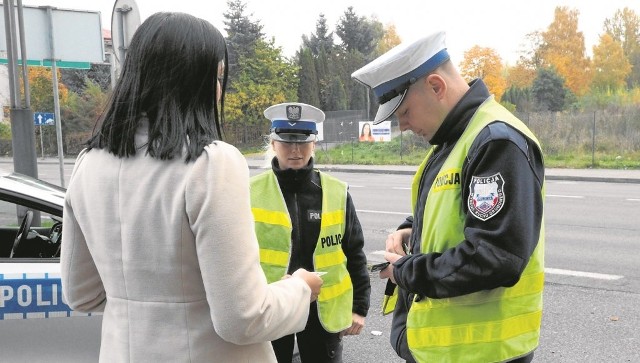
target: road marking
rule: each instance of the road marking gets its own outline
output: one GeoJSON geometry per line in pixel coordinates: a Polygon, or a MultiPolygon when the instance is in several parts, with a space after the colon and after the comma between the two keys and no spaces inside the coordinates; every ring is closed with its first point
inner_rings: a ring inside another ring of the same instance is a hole
{"type": "Polygon", "coordinates": [[[550,197],[567,198],[582,199],[585,197],[583,196],[579,196],[561,195],[556,195],[548,194],[545,196],[550,197]]]}
{"type": "MultiPolygon", "coordinates": [[[[617,275],[605,274],[579,271],[551,268],[545,268],[545,273],[550,274],[557,275],[561,275],[581,277],[585,277],[594,279],[607,280],[618,280],[623,278],[625,276],[617,275]]],[[[384,255],[385,251],[383,250],[379,250],[369,253],[375,255],[384,255]]]]}
{"type": "Polygon", "coordinates": [[[367,213],[389,214],[398,215],[402,215],[406,216],[411,214],[412,213],[402,212],[394,212],[384,211],[368,210],[364,210],[358,209],[357,212],[360,213],[360,212],[367,213]]]}
{"type": "Polygon", "coordinates": [[[362,188],[366,186],[356,185],[349,184],[349,188],[362,188]]]}
{"type": "Polygon", "coordinates": [[[631,198],[633,199],[627,199],[627,201],[640,202],[640,199],[635,199],[631,198]]]}
{"type": "Polygon", "coordinates": [[[411,190],[411,188],[409,187],[392,187],[392,189],[399,190],[411,190]]]}
{"type": "Polygon", "coordinates": [[[579,277],[584,277],[596,279],[607,280],[617,280],[625,277],[620,275],[615,275],[596,273],[589,272],[568,270],[551,268],[545,268],[545,273],[560,275],[574,276],[579,277]]]}

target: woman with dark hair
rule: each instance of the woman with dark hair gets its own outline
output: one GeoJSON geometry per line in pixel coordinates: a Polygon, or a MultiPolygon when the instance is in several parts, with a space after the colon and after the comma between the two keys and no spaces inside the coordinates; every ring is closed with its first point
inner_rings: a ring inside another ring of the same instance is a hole
{"type": "Polygon", "coordinates": [[[372,134],[372,131],[370,123],[366,122],[365,122],[362,127],[360,136],[359,137],[359,141],[372,142],[376,141],[375,140],[372,134]]]}
{"type": "Polygon", "coordinates": [[[300,269],[283,280],[268,284],[260,266],[258,248],[250,206],[248,166],[238,149],[220,140],[227,77],[225,40],[217,29],[204,20],[183,13],[156,13],[143,22],[134,35],[118,83],[86,149],[78,156],[65,198],[61,272],[65,301],[75,310],[83,312],[103,312],[100,362],[150,361],[159,362],[276,362],[270,341],[304,329],[309,311],[309,302],[317,299],[322,281],[316,274],[300,269]]]}

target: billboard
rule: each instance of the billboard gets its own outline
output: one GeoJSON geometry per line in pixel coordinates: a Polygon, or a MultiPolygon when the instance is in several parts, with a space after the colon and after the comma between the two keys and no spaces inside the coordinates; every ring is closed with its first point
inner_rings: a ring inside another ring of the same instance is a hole
{"type": "Polygon", "coordinates": [[[358,124],[358,138],[360,142],[387,142],[391,140],[391,121],[385,121],[375,125],[370,121],[359,121],[358,124]]]}

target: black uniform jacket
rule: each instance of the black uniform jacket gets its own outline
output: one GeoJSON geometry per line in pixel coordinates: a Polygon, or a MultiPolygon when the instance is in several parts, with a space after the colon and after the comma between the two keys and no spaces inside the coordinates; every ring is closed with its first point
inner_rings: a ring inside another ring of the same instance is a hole
{"type": "Polygon", "coordinates": [[[473,143],[463,164],[461,178],[463,209],[466,215],[463,240],[455,247],[438,253],[421,253],[421,236],[425,202],[430,188],[441,167],[477,109],[491,95],[482,80],[475,80],[460,102],[450,112],[430,142],[436,148],[421,178],[417,202],[414,208],[414,216],[408,218],[397,229],[413,227],[410,243],[411,255],[403,257],[394,264],[394,277],[400,289],[392,324],[391,343],[398,354],[408,361],[412,361],[406,341],[406,322],[408,310],[415,294],[420,298],[447,298],[500,287],[509,287],[517,283],[538,242],[543,215],[543,200],[541,190],[544,177],[544,168],[541,152],[534,143],[512,127],[498,120],[483,129],[473,143]],[[469,212],[466,203],[469,196],[472,176],[491,176],[499,172],[504,180],[504,205],[498,213],[485,221],[479,219],[469,212]]]}
{"type": "MultiPolygon", "coordinates": [[[[292,169],[280,170],[276,157],[272,161],[272,168],[276,176],[287,206],[293,227],[292,231],[291,252],[288,273],[291,274],[301,267],[310,271],[314,271],[313,258],[320,231],[320,216],[322,209],[322,191],[319,172],[313,169],[313,157],[307,166],[296,170],[292,169]]],[[[351,196],[347,193],[345,233],[342,239],[342,249],[347,259],[347,268],[352,281],[354,298],[352,312],[362,316],[366,316],[369,308],[371,290],[366,255],[363,250],[364,244],[364,238],[362,230],[351,196]]]]}

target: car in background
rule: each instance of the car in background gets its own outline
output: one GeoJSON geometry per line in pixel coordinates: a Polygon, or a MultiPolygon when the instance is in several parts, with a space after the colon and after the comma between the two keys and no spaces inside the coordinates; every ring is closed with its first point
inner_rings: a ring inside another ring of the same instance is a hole
{"type": "Polygon", "coordinates": [[[17,173],[0,172],[0,362],[98,362],[102,314],[89,314],[72,311],[63,299],[60,276],[60,248],[62,232],[62,218],[65,189],[38,179],[17,173]]]}

